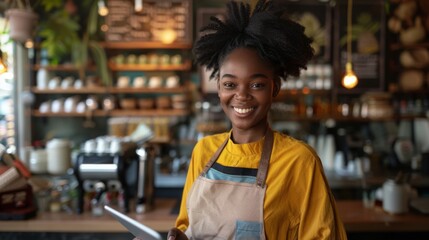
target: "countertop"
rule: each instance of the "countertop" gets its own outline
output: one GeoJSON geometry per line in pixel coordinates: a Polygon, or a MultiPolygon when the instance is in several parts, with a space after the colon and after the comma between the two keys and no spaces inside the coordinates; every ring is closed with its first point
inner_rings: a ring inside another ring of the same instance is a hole
{"type": "MultiPolygon", "coordinates": [[[[365,208],[361,201],[351,200],[341,200],[336,202],[338,209],[347,231],[349,232],[429,232],[429,215],[425,215],[414,213],[410,213],[399,215],[392,215],[385,212],[380,207],[370,208],[365,208]]],[[[40,213],[34,218],[29,220],[9,221],[0,221],[0,232],[126,232],[127,230],[113,218],[106,214],[99,217],[92,216],[89,212],[79,215],[75,214],[57,213],[40,213]]],[[[159,232],[167,232],[174,224],[176,215],[171,213],[177,201],[173,199],[157,199],[155,209],[145,214],[140,214],[130,213],[129,216],[159,232]]]]}

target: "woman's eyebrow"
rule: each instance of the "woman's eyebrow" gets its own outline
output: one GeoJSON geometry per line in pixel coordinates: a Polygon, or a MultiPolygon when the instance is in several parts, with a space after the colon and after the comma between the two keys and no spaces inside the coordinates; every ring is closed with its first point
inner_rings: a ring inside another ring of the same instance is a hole
{"type": "Polygon", "coordinates": [[[232,74],[225,74],[220,77],[222,78],[237,78],[232,74]]]}
{"type": "Polygon", "coordinates": [[[256,73],[258,74],[254,74],[250,77],[254,79],[257,78],[267,78],[269,77],[265,74],[261,73],[256,73]]]}
{"type": "MultiPolygon", "coordinates": [[[[257,73],[252,75],[249,77],[253,79],[260,78],[267,78],[269,77],[265,74],[261,73],[257,73]]],[[[236,76],[235,75],[226,73],[227,74],[222,75],[221,78],[236,78],[236,76]]]]}

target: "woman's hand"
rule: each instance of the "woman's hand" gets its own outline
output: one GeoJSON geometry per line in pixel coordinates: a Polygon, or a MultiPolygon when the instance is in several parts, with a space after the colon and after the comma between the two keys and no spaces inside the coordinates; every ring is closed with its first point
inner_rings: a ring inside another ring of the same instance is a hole
{"type": "Polygon", "coordinates": [[[167,238],[167,240],[188,240],[187,236],[180,230],[176,228],[172,228],[168,233],[167,238]]]}

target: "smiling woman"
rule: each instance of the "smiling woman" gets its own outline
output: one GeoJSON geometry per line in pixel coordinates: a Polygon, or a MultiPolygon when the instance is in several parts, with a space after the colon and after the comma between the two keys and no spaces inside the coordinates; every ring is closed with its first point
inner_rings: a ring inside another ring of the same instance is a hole
{"type": "Polygon", "coordinates": [[[211,17],[211,22],[201,30],[206,33],[196,41],[194,48],[197,63],[212,71],[211,78],[217,81],[217,88],[221,106],[232,124],[232,129],[228,132],[205,137],[198,142],[194,148],[184,189],[180,212],[176,222],[176,228],[171,229],[168,239],[331,239],[347,239],[344,228],[338,215],[334,199],[329,187],[319,158],[311,147],[291,137],[272,130],[267,119],[274,97],[278,94],[281,80],[290,75],[297,76],[313,55],[311,41],[304,33],[304,27],[283,16],[285,8],[273,1],[259,0],[255,6],[233,1],[227,4],[226,20],[211,17]]]}
{"type": "Polygon", "coordinates": [[[265,61],[258,55],[257,51],[247,48],[238,48],[230,53],[223,62],[220,71],[218,94],[222,108],[230,120],[234,130],[233,137],[235,143],[243,143],[256,141],[264,135],[267,129],[267,116],[270,109],[273,98],[278,93],[280,79],[278,78],[274,81],[274,71],[270,64],[265,61]]]}

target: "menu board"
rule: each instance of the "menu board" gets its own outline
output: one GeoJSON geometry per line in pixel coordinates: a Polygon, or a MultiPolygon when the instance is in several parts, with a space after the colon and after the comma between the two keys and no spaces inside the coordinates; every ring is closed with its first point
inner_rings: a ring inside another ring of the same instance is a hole
{"type": "Polygon", "coordinates": [[[174,42],[187,43],[192,43],[192,0],[143,0],[143,11],[135,11],[134,6],[134,1],[128,0],[108,0],[107,5],[109,9],[109,13],[106,17],[106,23],[108,26],[105,36],[106,40],[111,42],[120,41],[134,41],[161,42],[164,34],[167,32],[172,33],[175,37],[174,42]]]}

